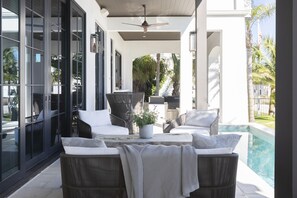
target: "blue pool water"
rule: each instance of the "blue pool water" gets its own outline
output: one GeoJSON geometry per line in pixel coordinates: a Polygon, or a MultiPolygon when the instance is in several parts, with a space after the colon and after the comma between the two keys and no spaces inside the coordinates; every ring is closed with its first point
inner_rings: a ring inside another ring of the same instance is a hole
{"type": "Polygon", "coordinates": [[[236,149],[239,154],[239,158],[249,167],[257,174],[267,182],[270,186],[274,187],[274,164],[275,160],[274,155],[275,151],[274,140],[274,136],[259,130],[252,127],[238,127],[234,128],[234,125],[232,128],[228,127],[220,127],[220,133],[231,133],[242,134],[242,136],[238,146],[237,145],[236,149]]]}
{"type": "Polygon", "coordinates": [[[260,176],[270,185],[274,188],[274,164],[275,160],[274,155],[274,145],[252,134],[249,137],[248,158],[248,160],[247,165],[260,176]]]}

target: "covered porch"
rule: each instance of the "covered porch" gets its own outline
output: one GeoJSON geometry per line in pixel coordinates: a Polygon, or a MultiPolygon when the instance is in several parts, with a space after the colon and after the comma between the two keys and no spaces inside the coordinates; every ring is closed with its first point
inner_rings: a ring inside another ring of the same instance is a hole
{"type": "MultiPolygon", "coordinates": [[[[133,60],[141,56],[159,53],[175,53],[180,55],[180,96],[179,113],[183,113],[193,108],[193,95],[196,109],[207,109],[220,108],[220,122],[225,123],[248,123],[247,102],[245,31],[245,17],[248,17],[250,10],[250,2],[242,0],[221,2],[216,0],[202,1],[191,1],[173,2],[169,0],[155,1],[146,1],[138,2],[129,0],[121,2],[120,6],[114,1],[102,0],[92,1],[87,4],[80,0],[76,1],[86,13],[86,37],[97,32],[96,23],[100,28],[100,35],[104,34],[103,40],[104,46],[99,53],[100,55],[104,50],[104,71],[99,78],[104,78],[104,85],[101,89],[100,94],[112,93],[117,89],[133,91],[133,77],[132,72],[133,60]],[[148,27],[144,34],[144,28],[136,25],[141,25],[144,20],[143,4],[146,6],[146,19],[149,24],[166,23],[167,25],[148,27]],[[196,51],[190,51],[190,32],[197,32],[195,41],[196,51]],[[196,73],[194,85],[191,77],[193,73],[193,57],[197,57],[194,60],[196,73]],[[120,64],[120,74],[117,68],[116,64],[120,64]],[[120,55],[120,63],[118,62],[117,55],[120,55]],[[195,4],[197,8],[197,17],[195,13],[195,4]],[[120,77],[120,87],[118,83],[120,77]]],[[[86,41],[86,110],[96,110],[96,97],[98,93],[94,83],[98,77],[95,73],[98,66],[96,62],[96,54],[88,52],[91,44],[86,41]]],[[[105,97],[102,101],[104,108],[109,108],[105,97]]]]}

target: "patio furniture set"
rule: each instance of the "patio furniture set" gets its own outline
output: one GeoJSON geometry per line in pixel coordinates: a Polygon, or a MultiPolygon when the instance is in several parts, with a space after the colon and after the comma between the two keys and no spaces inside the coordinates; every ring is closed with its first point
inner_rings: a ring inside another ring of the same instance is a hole
{"type": "MultiPolygon", "coordinates": [[[[236,143],[230,146],[226,145],[231,141],[225,141],[226,137],[213,139],[218,133],[218,110],[199,111],[195,110],[182,115],[170,122],[163,132],[163,134],[156,134],[150,139],[141,139],[138,134],[133,134],[133,128],[131,118],[131,112],[133,112],[135,107],[139,110],[142,107],[143,95],[139,94],[134,95],[130,94],[117,93],[111,94],[107,97],[111,107],[111,114],[106,110],[87,112],[89,111],[79,111],[79,117],[77,122],[79,135],[82,140],[73,138],[64,139],[62,140],[65,152],[60,155],[63,193],[63,197],[118,197],[120,198],[131,197],[131,193],[129,190],[129,181],[127,177],[126,165],[123,160],[123,153],[120,148],[129,148],[136,149],[134,147],[143,149],[150,145],[155,149],[173,149],[180,148],[183,153],[187,145],[196,145],[195,156],[197,163],[195,167],[196,173],[195,172],[197,183],[199,179],[199,188],[193,191],[186,197],[219,198],[235,198],[237,164],[238,160],[238,155],[232,152],[240,137],[234,137],[236,143]],[[217,147],[206,149],[209,141],[213,141],[209,144],[217,144],[217,147]],[[199,148],[197,138],[202,139],[202,143],[199,148]],[[221,145],[234,148],[220,148],[221,145]],[[203,134],[203,137],[201,137],[196,133],[203,134]],[[219,144],[220,139],[225,142],[219,144]]],[[[190,154],[181,154],[181,159],[190,154]]],[[[132,159],[129,155],[127,153],[127,159],[132,159]]],[[[143,177],[147,176],[143,173],[143,177]]]]}

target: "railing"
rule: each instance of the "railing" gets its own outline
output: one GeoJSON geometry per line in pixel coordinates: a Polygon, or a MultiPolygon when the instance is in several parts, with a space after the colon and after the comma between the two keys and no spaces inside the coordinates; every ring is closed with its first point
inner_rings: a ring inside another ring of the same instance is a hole
{"type": "Polygon", "coordinates": [[[270,98],[254,98],[254,109],[255,115],[269,115],[270,111],[269,113],[269,108],[270,98]]]}

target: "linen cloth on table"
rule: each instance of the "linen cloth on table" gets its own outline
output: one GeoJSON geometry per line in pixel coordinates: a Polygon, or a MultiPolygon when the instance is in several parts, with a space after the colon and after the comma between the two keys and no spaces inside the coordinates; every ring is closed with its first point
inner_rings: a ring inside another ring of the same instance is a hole
{"type": "Polygon", "coordinates": [[[197,175],[198,171],[197,162],[197,155],[194,148],[189,145],[175,146],[153,145],[123,145],[122,147],[118,147],[122,164],[128,197],[129,198],[179,198],[188,197],[191,192],[199,188],[198,176],[197,175]]]}

